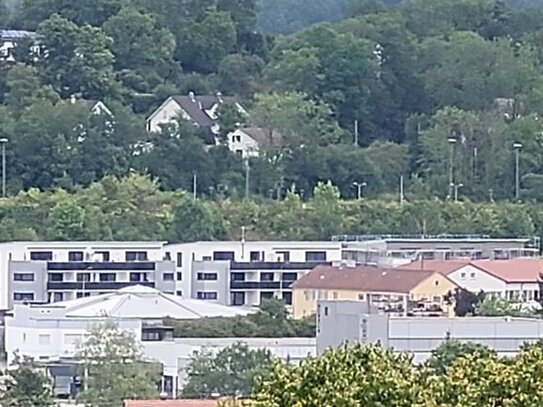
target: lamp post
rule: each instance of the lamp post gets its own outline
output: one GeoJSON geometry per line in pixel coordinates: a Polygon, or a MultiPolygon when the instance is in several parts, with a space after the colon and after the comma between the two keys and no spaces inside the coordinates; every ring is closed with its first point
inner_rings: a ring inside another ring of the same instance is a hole
{"type": "Polygon", "coordinates": [[[9,139],[5,138],[0,138],[0,142],[2,146],[2,197],[6,197],[6,145],[9,139]]]}
{"type": "Polygon", "coordinates": [[[353,186],[357,188],[357,198],[359,201],[362,197],[362,192],[363,188],[367,186],[367,183],[365,182],[359,182],[355,181],[354,183],[353,181],[353,186]]]}
{"type": "Polygon", "coordinates": [[[457,141],[457,139],[453,137],[451,137],[447,140],[449,144],[449,193],[448,195],[450,199],[453,196],[454,178],[454,147],[457,141]]]}
{"type": "Polygon", "coordinates": [[[463,183],[455,184],[454,183],[451,185],[454,191],[454,201],[457,202],[458,200],[458,195],[459,189],[463,187],[464,186],[463,183]]]}
{"type": "Polygon", "coordinates": [[[523,146],[523,144],[519,142],[514,142],[513,147],[515,150],[515,199],[518,201],[520,197],[520,151],[523,146]]]}

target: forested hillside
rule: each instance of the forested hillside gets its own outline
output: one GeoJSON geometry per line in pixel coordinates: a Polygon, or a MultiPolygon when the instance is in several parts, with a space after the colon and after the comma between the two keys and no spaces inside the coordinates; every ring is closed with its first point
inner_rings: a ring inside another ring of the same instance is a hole
{"type": "MultiPolygon", "coordinates": [[[[514,200],[518,157],[519,200],[540,203],[543,192],[543,9],[511,8],[495,0],[413,0],[394,6],[368,0],[350,4],[329,2],[349,11],[349,19],[313,25],[289,35],[274,37],[260,30],[263,12],[255,0],[23,0],[15,7],[0,0],[0,27],[36,31],[44,53],[34,55],[27,40],[20,41],[13,54],[17,62],[0,61],[0,138],[6,138],[8,196],[27,190],[39,206],[48,197],[37,192],[63,189],[79,202],[89,185],[100,185],[103,177],[125,178],[134,174],[147,174],[164,193],[177,199],[181,190],[192,191],[196,176],[197,197],[220,202],[237,202],[248,182],[249,194],[265,206],[270,198],[281,200],[291,191],[302,200],[310,199],[317,183],[331,181],[344,199],[358,195],[353,183],[363,184],[363,197],[397,202],[400,178],[404,179],[404,195],[411,200],[456,199],[475,202],[514,200]],[[246,164],[224,145],[206,146],[200,131],[187,121],[156,134],[146,132],[144,120],[167,96],[190,93],[235,95],[249,113],[239,124],[221,113],[220,121],[225,130],[244,124],[272,128],[283,134],[283,144],[266,149],[246,164]],[[83,100],[103,100],[112,111],[114,118],[90,115],[83,100]],[[355,122],[358,129],[358,145],[354,144],[355,122]]],[[[378,220],[383,227],[371,227],[367,230],[419,232],[429,229],[418,224],[411,229],[378,220]]],[[[530,211],[527,231],[539,231],[538,217],[530,211]]],[[[306,6],[304,16],[311,16],[311,7],[326,11],[325,0],[306,6]]],[[[224,235],[232,235],[238,224],[227,222],[224,235]]],[[[49,236],[51,232],[32,226],[36,237],[49,236]]],[[[326,238],[324,231],[299,233],[326,238]]],[[[366,228],[348,227],[339,231],[362,231],[366,228]]],[[[270,19],[280,30],[281,17],[270,19]]],[[[164,220],[169,223],[173,212],[168,211],[164,220]]]]}

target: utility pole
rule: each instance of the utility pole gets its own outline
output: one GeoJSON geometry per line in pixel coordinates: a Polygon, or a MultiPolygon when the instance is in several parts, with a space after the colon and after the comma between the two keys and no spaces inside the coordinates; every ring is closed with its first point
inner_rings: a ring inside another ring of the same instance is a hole
{"type": "Polygon", "coordinates": [[[457,184],[453,184],[454,192],[454,201],[457,202],[458,202],[458,195],[459,189],[463,187],[464,185],[461,183],[457,184]]]}
{"type": "Polygon", "coordinates": [[[195,172],[193,175],[193,200],[196,200],[197,198],[197,175],[195,172]]]}
{"type": "Polygon", "coordinates": [[[517,142],[512,145],[514,146],[515,152],[515,199],[518,201],[520,197],[520,151],[523,146],[521,143],[517,142]]]}
{"type": "Polygon", "coordinates": [[[403,204],[404,200],[404,177],[402,174],[400,177],[400,204],[403,204]]]}
{"type": "Polygon", "coordinates": [[[2,197],[6,198],[6,145],[9,139],[5,138],[0,138],[0,142],[2,146],[2,197]]]}
{"type": "Polygon", "coordinates": [[[448,196],[450,200],[451,199],[453,195],[454,179],[454,147],[457,140],[456,138],[451,137],[447,139],[450,147],[449,166],[449,192],[448,196]]]}
{"type": "Polygon", "coordinates": [[[355,146],[358,146],[359,144],[359,135],[358,124],[358,120],[355,120],[354,123],[354,142],[355,146]]]}
{"type": "Polygon", "coordinates": [[[357,198],[359,201],[362,197],[362,189],[367,186],[367,183],[365,182],[359,182],[355,181],[354,183],[353,181],[353,186],[357,188],[357,198]]]}
{"type": "Polygon", "coordinates": [[[245,161],[245,171],[246,169],[245,176],[245,198],[248,199],[249,199],[250,186],[250,178],[249,180],[250,174],[250,170],[249,161],[247,158],[245,161]]]}

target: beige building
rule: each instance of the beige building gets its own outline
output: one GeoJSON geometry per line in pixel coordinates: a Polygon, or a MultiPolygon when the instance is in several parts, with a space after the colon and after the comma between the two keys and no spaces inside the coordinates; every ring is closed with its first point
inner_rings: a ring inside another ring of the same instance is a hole
{"type": "Polygon", "coordinates": [[[436,315],[449,314],[453,307],[444,300],[447,295],[459,287],[444,275],[433,271],[423,270],[413,270],[385,269],[367,266],[318,266],[300,279],[293,286],[293,313],[295,318],[300,318],[316,313],[318,300],[353,300],[366,301],[371,304],[386,312],[403,315],[436,315]]]}

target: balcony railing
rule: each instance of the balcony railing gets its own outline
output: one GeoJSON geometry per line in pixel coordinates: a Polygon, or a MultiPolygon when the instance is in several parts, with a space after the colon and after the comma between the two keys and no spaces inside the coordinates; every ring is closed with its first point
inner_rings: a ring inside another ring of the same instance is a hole
{"type": "Polygon", "coordinates": [[[83,271],[87,270],[92,271],[155,271],[155,262],[146,261],[124,262],[77,262],[73,261],[71,262],[47,262],[47,269],[50,271],[83,271]]]}
{"type": "Polygon", "coordinates": [[[311,261],[309,262],[231,262],[231,271],[244,270],[246,271],[251,270],[255,271],[262,270],[310,270],[314,268],[319,265],[331,265],[331,262],[311,261]]]}
{"type": "Polygon", "coordinates": [[[84,282],[47,282],[47,290],[86,290],[90,291],[95,290],[117,290],[128,286],[139,285],[154,288],[155,285],[154,282],[84,282]]]}
{"type": "Polygon", "coordinates": [[[290,289],[294,281],[232,281],[230,284],[230,288],[234,290],[271,290],[290,289]]]}

